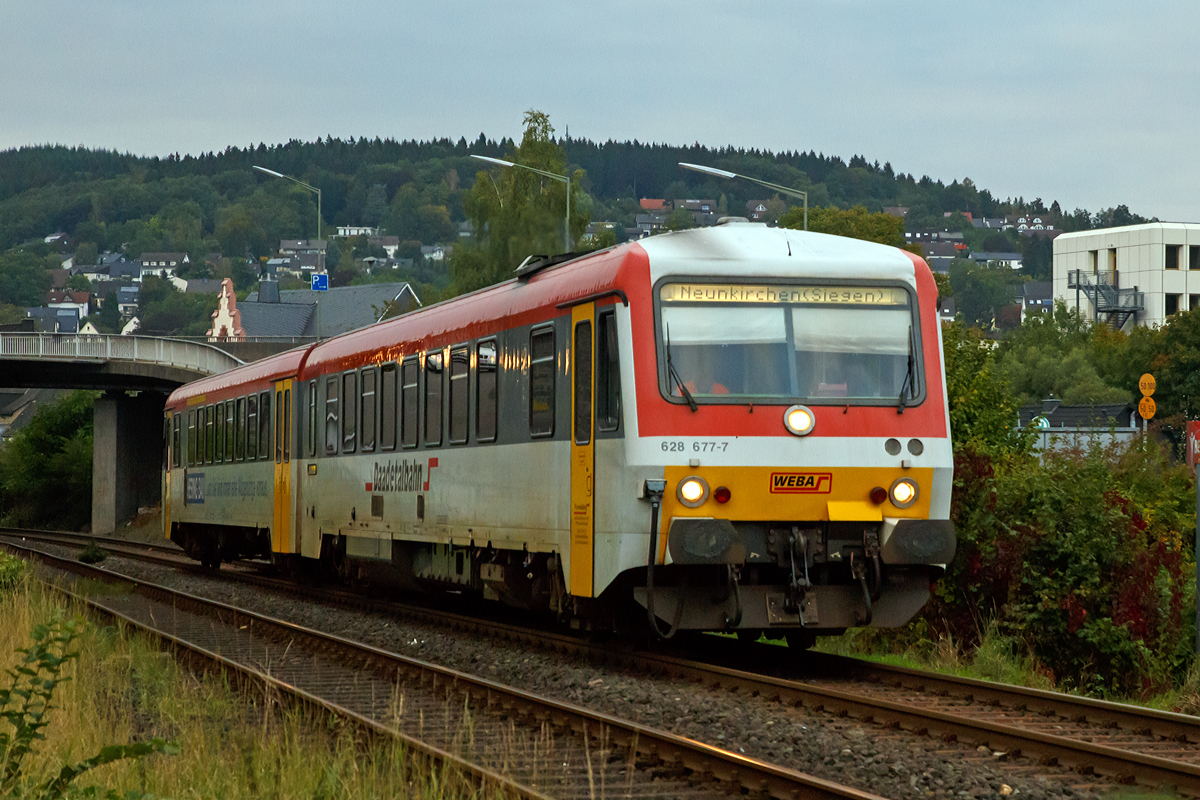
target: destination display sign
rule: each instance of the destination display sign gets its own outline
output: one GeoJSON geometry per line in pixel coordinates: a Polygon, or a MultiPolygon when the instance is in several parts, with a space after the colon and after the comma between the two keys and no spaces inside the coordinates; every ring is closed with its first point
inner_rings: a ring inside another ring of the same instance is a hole
{"type": "Polygon", "coordinates": [[[909,306],[909,296],[905,289],[896,287],[785,285],[757,285],[694,283],[668,283],[660,287],[660,300],[665,303],[747,303],[760,304],[909,306]]]}

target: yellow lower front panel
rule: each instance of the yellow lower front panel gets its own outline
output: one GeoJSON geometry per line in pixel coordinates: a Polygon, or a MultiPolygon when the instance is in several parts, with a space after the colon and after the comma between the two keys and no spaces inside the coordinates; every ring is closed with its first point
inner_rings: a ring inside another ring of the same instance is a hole
{"type": "MultiPolygon", "coordinates": [[[[740,521],[853,521],[878,521],[883,517],[928,518],[934,469],[928,468],[909,469],[868,467],[817,468],[755,467],[697,467],[669,466],[664,469],[667,486],[663,503],[661,532],[665,534],[668,521],[673,517],[710,517],[740,521]],[[911,478],[918,486],[918,498],[909,508],[897,508],[889,500],[877,505],[870,501],[871,490],[879,486],[886,490],[900,477],[911,478]],[[681,502],[676,493],[680,484],[691,476],[702,478],[709,486],[708,500],[692,509],[681,502]],[[712,495],[720,486],[729,489],[730,497],[727,503],[718,503],[712,495]]],[[[667,548],[664,535],[660,548],[660,558],[667,548]]]]}

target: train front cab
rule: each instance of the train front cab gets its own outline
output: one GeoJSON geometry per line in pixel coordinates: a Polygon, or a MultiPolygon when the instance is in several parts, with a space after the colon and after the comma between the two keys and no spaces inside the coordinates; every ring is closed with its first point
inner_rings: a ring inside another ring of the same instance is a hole
{"type": "Polygon", "coordinates": [[[808,644],[816,634],[836,634],[855,626],[894,627],[908,622],[929,598],[929,589],[954,554],[955,534],[948,516],[952,461],[942,370],[940,330],[932,313],[933,282],[926,266],[901,260],[873,277],[808,279],[767,275],[754,279],[701,275],[663,277],[654,284],[657,387],[639,379],[639,395],[641,435],[629,445],[631,463],[661,463],[663,481],[641,481],[642,501],[659,505],[656,550],[642,562],[651,566],[627,576],[635,600],[649,608],[660,633],[678,630],[774,631],[808,644]]]}

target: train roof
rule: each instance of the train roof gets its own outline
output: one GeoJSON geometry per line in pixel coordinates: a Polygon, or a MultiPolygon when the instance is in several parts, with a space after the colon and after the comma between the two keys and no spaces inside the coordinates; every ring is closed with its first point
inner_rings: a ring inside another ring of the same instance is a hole
{"type": "Polygon", "coordinates": [[[176,389],[167,400],[168,407],[181,403],[196,397],[210,394],[219,395],[226,390],[237,388],[241,390],[248,386],[261,384],[264,388],[275,380],[295,375],[298,371],[311,345],[307,345],[280,353],[225,372],[189,383],[176,389]]]}
{"type": "Polygon", "coordinates": [[[737,276],[737,261],[746,265],[746,272],[761,276],[782,278],[899,279],[915,285],[915,263],[908,253],[892,246],[834,235],[781,228],[769,228],[763,223],[740,222],[661,235],[640,240],[649,258],[652,283],[669,274],[737,276]]]}

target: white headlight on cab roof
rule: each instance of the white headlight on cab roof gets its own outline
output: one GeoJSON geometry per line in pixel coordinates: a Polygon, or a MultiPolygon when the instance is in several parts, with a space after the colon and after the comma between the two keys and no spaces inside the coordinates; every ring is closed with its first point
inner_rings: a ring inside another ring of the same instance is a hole
{"type": "Polygon", "coordinates": [[[815,425],[815,416],[811,409],[803,405],[793,405],[784,412],[784,424],[788,431],[797,436],[805,436],[812,432],[815,425]]]}

